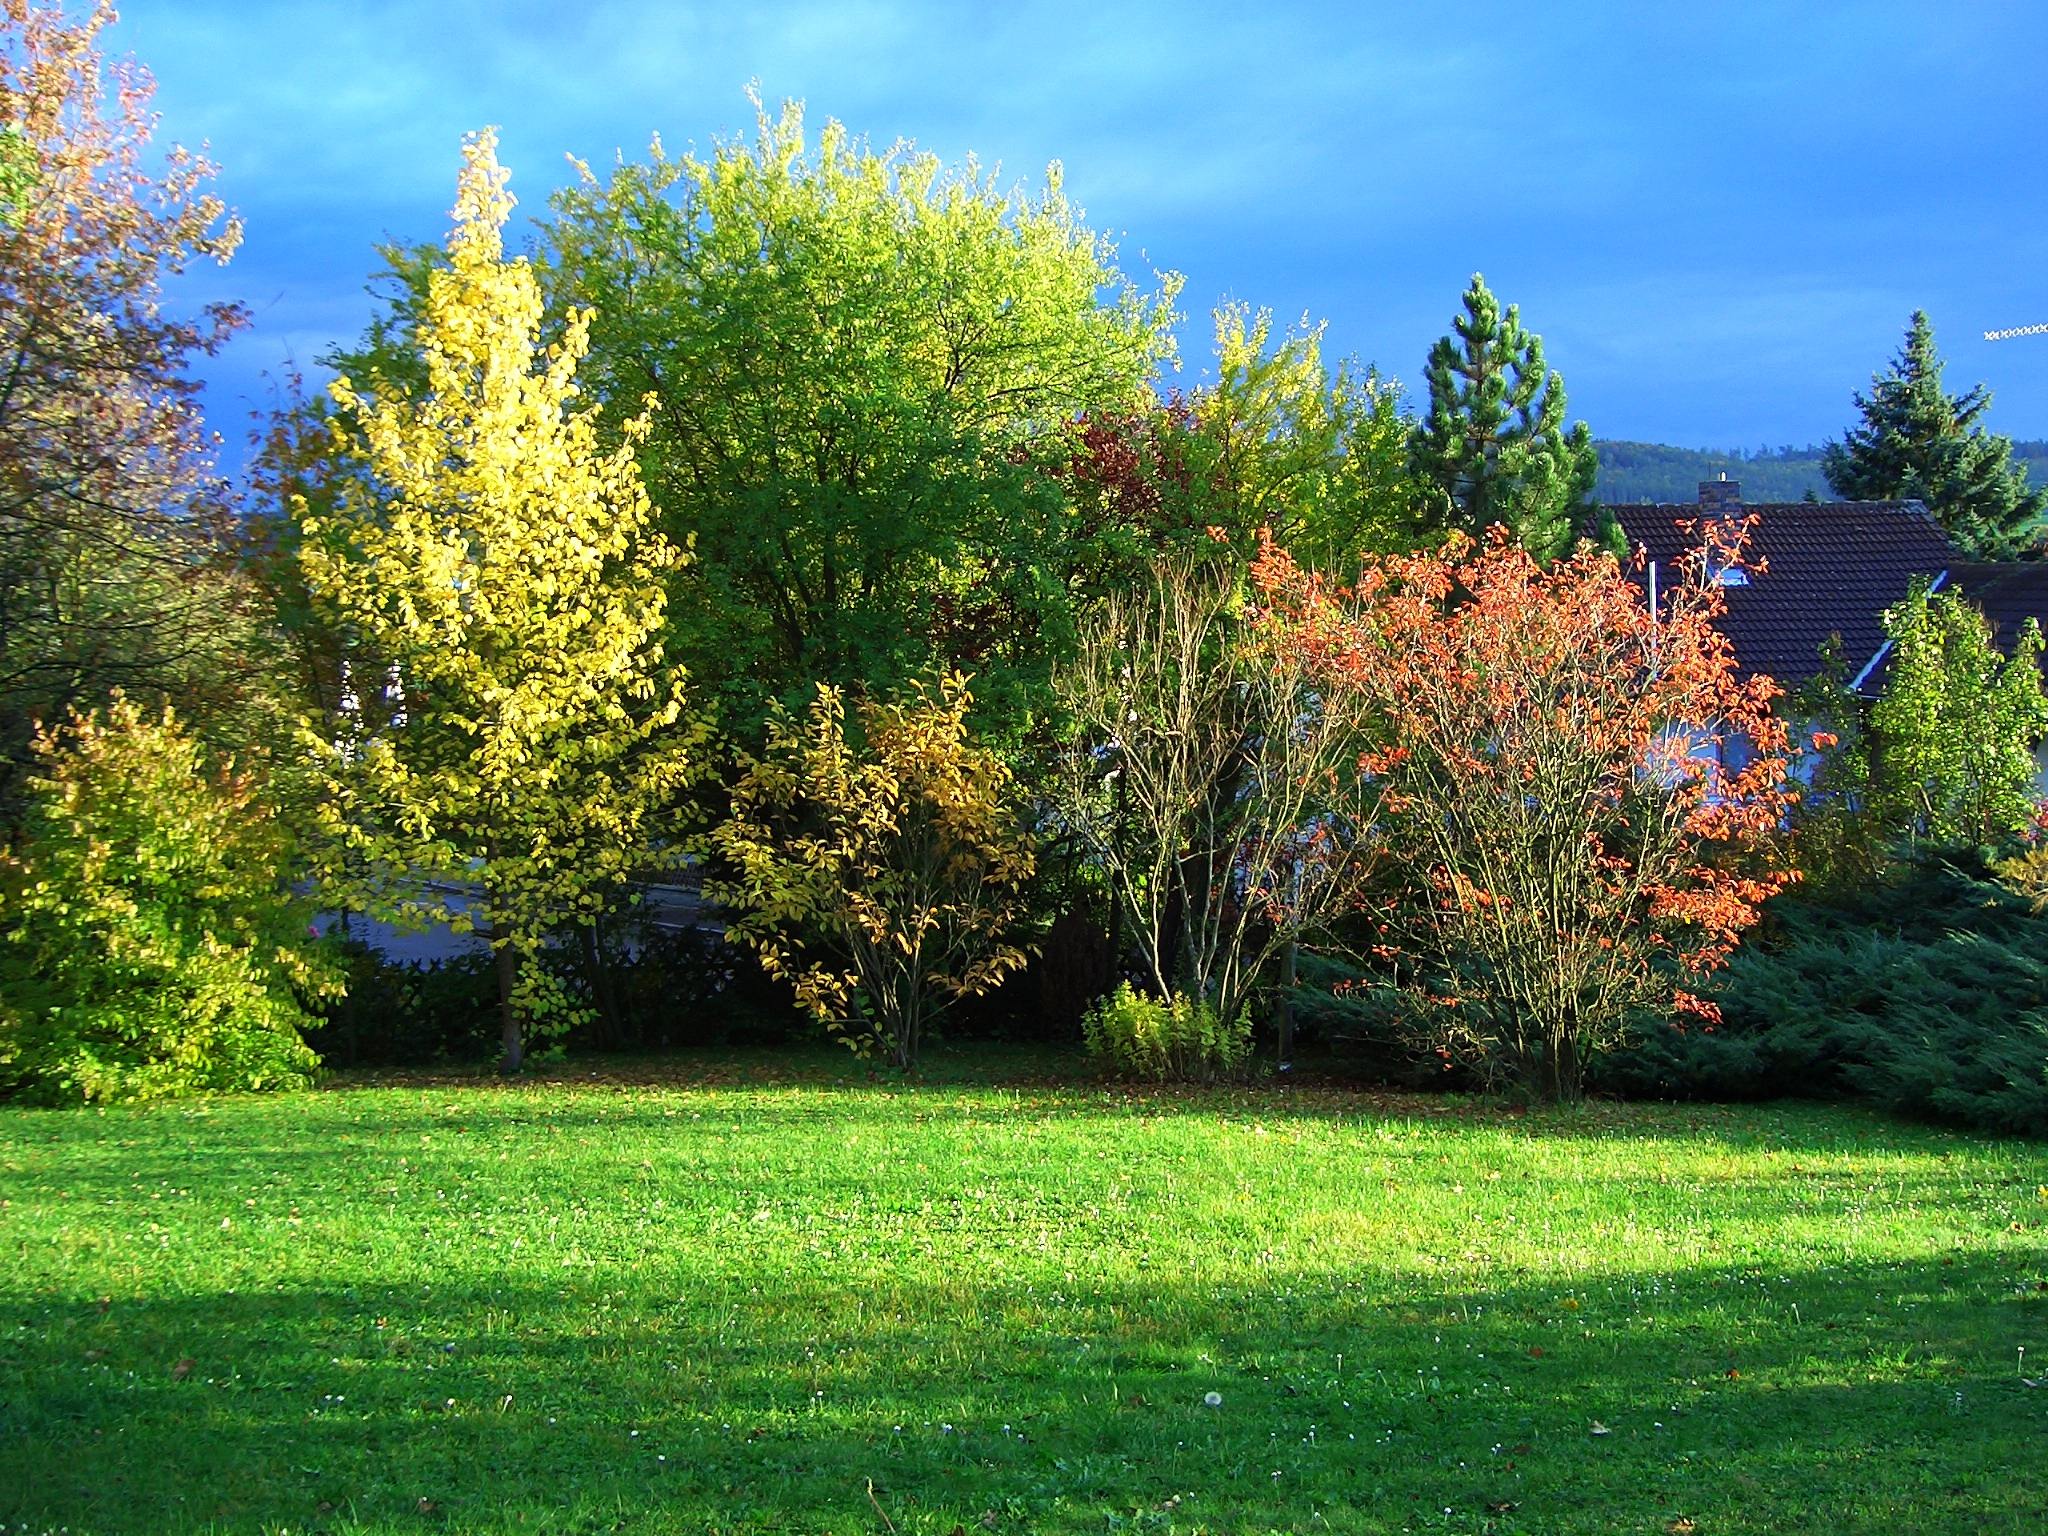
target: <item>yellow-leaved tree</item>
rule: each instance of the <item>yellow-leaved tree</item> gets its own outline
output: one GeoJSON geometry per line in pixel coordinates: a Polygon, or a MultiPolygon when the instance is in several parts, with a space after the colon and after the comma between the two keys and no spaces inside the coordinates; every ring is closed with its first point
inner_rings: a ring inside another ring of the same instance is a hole
{"type": "Polygon", "coordinates": [[[336,379],[338,465],[331,505],[317,516],[298,498],[305,581],[359,661],[351,716],[307,729],[324,780],[325,889],[358,910],[399,920],[440,920],[485,934],[496,952],[506,1070],[519,1067],[527,1040],[566,1028],[574,1009],[536,960],[550,930],[593,915],[627,875],[678,859],[656,828],[703,761],[708,724],[685,711],[684,674],[665,654],[665,573],[687,556],[655,530],[634,455],[646,420],[630,421],[617,449],[600,451],[593,412],[570,410],[591,314],[574,311],[553,346],[541,346],[542,296],[528,261],[504,257],[502,230],[512,204],[490,130],[467,138],[446,264],[432,273],[416,335],[422,373],[411,381],[336,379]]]}
{"type": "Polygon", "coordinates": [[[972,701],[964,676],[949,675],[934,689],[918,684],[897,702],[859,701],[851,733],[841,691],[821,683],[804,717],[773,707],[764,756],[743,758],[728,818],[712,835],[732,874],[706,891],[735,912],[728,936],[755,950],[768,974],[791,982],[797,1002],[862,1053],[880,1046],[898,1068],[914,1065],[926,1024],[953,1001],[989,992],[1026,959],[1004,936],[1024,914],[1024,888],[1035,870],[1032,846],[1013,814],[1010,773],[996,753],[970,739],[966,716],[972,701]]]}

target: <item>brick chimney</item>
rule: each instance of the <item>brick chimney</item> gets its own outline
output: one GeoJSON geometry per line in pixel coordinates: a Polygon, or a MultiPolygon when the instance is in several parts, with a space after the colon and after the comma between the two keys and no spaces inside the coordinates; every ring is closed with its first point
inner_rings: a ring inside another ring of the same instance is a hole
{"type": "Polygon", "coordinates": [[[1699,503],[1703,514],[1712,517],[1736,517],[1741,515],[1742,509],[1739,481],[1730,481],[1724,473],[1717,480],[1699,482],[1699,503]]]}

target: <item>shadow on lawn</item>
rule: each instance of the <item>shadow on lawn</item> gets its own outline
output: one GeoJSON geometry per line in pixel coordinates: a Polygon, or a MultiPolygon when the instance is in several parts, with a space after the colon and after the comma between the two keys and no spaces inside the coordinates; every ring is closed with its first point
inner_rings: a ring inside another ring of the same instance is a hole
{"type": "Polygon", "coordinates": [[[664,1300],[644,1277],[584,1273],[551,1288],[412,1286],[89,1301],[0,1290],[0,1522],[10,1531],[720,1530],[953,1532],[1136,1529],[1396,1529],[1427,1512],[1433,1529],[1511,1532],[1658,1530],[1683,1516],[1712,1536],[1827,1519],[1829,1530],[2026,1530],[2048,1499],[2038,1448],[2048,1397],[2019,1383],[2013,1351],[2035,1339],[2048,1357],[2048,1281],[2008,1255],[1770,1274],[1736,1267],[1645,1269],[1588,1282],[1434,1294],[1413,1274],[1275,1275],[1262,1287],[1176,1279],[1055,1296],[957,1275],[852,1285],[833,1275],[664,1300]]]}

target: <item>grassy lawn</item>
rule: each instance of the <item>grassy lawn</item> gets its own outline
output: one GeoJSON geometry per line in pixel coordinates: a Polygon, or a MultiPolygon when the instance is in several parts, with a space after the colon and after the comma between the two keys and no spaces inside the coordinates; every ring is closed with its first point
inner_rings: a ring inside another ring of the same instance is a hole
{"type": "Polygon", "coordinates": [[[19,1532],[1006,1532],[2038,1532],[2048,1489],[2048,1368],[2048,1148],[1901,1126],[1846,1109],[1629,1107],[1518,1116],[1456,1103],[1291,1089],[1181,1096],[1035,1084],[1021,1059],[984,1051],[916,1086],[871,1083],[841,1057],[709,1061],[593,1080],[586,1069],[523,1085],[429,1080],[143,1111],[0,1111],[0,1529],[19,1532]]]}

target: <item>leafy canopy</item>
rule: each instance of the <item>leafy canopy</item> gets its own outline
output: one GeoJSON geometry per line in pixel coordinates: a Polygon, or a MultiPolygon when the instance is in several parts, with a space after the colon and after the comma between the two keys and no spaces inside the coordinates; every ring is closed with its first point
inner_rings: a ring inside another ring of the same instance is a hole
{"type": "Polygon", "coordinates": [[[1173,277],[1147,296],[1116,270],[1111,243],[1083,227],[1054,164],[1036,195],[1005,191],[974,161],[952,168],[903,146],[877,153],[833,123],[811,142],[799,107],[759,115],[755,139],[672,159],[656,141],[649,159],[561,191],[545,233],[551,287],[567,301],[596,306],[587,381],[615,429],[651,396],[643,468],[664,529],[697,537],[698,563],[677,577],[670,617],[675,644],[740,736],[756,735],[773,697],[799,706],[816,682],[861,686],[883,695],[931,669],[972,668],[984,715],[1005,731],[1023,727],[1049,661],[1070,633],[1071,517],[1047,469],[1066,452],[1068,423],[1085,414],[1135,409],[1171,344],[1173,277]]]}
{"type": "Polygon", "coordinates": [[[340,973],[309,935],[313,906],[287,888],[297,860],[264,787],[253,775],[214,760],[168,707],[153,713],[118,693],[106,707],[38,733],[19,857],[0,856],[0,1084],[46,1100],[156,1099],[213,1090],[303,1086],[317,1063],[299,1033],[313,1024],[305,1000],[341,992],[340,973]]]}
{"type": "Polygon", "coordinates": [[[512,203],[489,131],[467,139],[446,266],[431,275],[416,333],[424,380],[412,389],[341,377],[332,386],[343,472],[323,513],[301,498],[301,561],[308,591],[391,680],[379,701],[370,671],[347,715],[306,729],[329,794],[322,807],[331,889],[372,912],[477,926],[499,952],[508,1066],[520,1060],[522,1026],[560,1026],[568,1005],[531,960],[553,926],[590,917],[626,875],[673,859],[659,817],[699,770],[707,729],[685,713],[683,670],[668,659],[665,580],[687,557],[657,530],[633,457],[647,420],[629,418],[618,447],[600,450],[594,410],[571,410],[592,316],[572,310],[557,343],[543,350],[541,288],[527,261],[504,259],[501,232],[512,203]]]}

